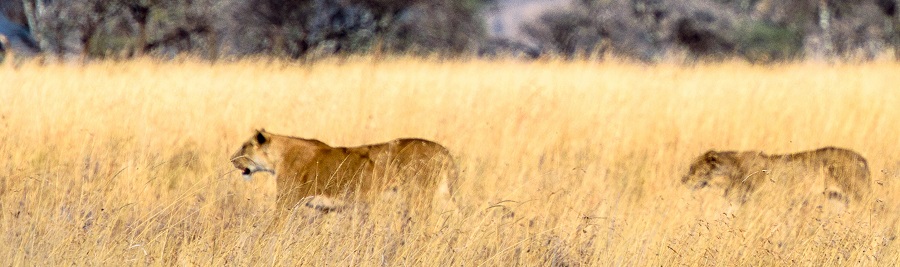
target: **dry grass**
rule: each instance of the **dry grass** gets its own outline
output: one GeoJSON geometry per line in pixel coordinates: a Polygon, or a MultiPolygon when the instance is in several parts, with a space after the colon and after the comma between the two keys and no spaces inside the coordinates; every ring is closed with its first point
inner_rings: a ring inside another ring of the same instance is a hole
{"type": "Polygon", "coordinates": [[[900,150],[896,149],[900,128],[900,65],[889,63],[827,66],[809,63],[767,67],[730,63],[687,67],[670,65],[646,66],[623,63],[442,61],[403,58],[380,61],[365,59],[335,60],[307,66],[249,61],[211,65],[197,62],[165,63],[146,61],[95,63],[87,66],[31,65],[0,68],[0,253],[2,265],[289,265],[379,266],[616,265],[723,265],[727,266],[812,265],[899,265],[900,245],[895,240],[900,212],[900,197],[890,195],[900,187],[900,150]],[[445,144],[457,156],[462,172],[458,198],[459,209],[429,222],[388,212],[330,214],[311,221],[294,221],[289,227],[267,230],[274,196],[274,180],[261,173],[247,183],[229,163],[228,156],[259,126],[273,132],[320,139],[334,145],[355,145],[405,137],[424,137],[445,144]],[[692,158],[710,149],[755,150],[784,153],[835,145],[855,150],[868,158],[877,184],[870,203],[855,203],[845,212],[799,204],[791,197],[768,197],[734,209],[714,190],[692,192],[678,182],[692,158]]]}

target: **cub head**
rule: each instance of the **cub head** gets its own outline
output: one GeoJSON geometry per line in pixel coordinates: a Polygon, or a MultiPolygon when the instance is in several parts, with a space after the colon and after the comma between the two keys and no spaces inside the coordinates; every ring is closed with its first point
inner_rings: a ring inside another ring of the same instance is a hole
{"type": "Polygon", "coordinates": [[[739,171],[736,160],[733,153],[725,152],[708,151],[708,152],[696,158],[691,165],[688,174],[682,177],[682,183],[694,189],[700,189],[711,185],[722,188],[727,188],[731,185],[733,176],[737,175],[739,171]]]}
{"type": "Polygon", "coordinates": [[[272,135],[262,129],[256,131],[256,133],[237,150],[231,157],[231,161],[236,168],[242,171],[242,174],[245,179],[249,180],[254,172],[265,172],[274,173],[274,163],[269,156],[269,150],[272,135]]]}

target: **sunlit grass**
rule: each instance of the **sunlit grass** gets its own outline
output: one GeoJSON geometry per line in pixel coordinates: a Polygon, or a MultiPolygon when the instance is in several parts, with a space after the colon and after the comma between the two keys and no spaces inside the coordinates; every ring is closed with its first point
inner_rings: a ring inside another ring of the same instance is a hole
{"type": "Polygon", "coordinates": [[[264,61],[159,63],[149,60],[92,63],[86,66],[25,64],[0,68],[0,236],[0,261],[8,265],[117,265],[121,264],[188,265],[252,264],[358,266],[641,265],[790,265],[801,262],[813,265],[897,265],[900,251],[896,241],[900,199],[891,195],[900,187],[900,150],[895,149],[900,131],[900,65],[884,62],[854,65],[793,64],[767,67],[733,63],[690,66],[548,61],[443,61],[406,58],[379,60],[362,58],[325,61],[308,65],[264,61]],[[446,145],[457,158],[462,173],[456,201],[460,211],[443,214],[433,221],[408,220],[396,212],[350,212],[327,215],[311,221],[298,220],[280,229],[269,228],[275,193],[273,177],[260,173],[248,182],[230,165],[228,157],[255,129],[322,140],[333,145],[358,145],[405,137],[427,138],[446,145]],[[875,184],[870,203],[853,203],[846,213],[797,204],[788,196],[759,199],[736,209],[713,190],[693,192],[678,182],[693,158],[708,150],[761,150],[770,153],[787,153],[832,145],[852,149],[868,158],[875,184]]]}

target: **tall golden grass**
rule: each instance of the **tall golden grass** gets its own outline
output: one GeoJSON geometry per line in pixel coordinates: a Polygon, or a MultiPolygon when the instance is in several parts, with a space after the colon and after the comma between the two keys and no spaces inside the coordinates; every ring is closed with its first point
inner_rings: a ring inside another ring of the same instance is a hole
{"type": "Polygon", "coordinates": [[[131,61],[91,63],[83,66],[27,64],[0,68],[0,261],[5,265],[289,265],[374,266],[622,265],[641,266],[899,265],[900,245],[896,240],[900,215],[900,162],[900,64],[884,62],[829,65],[811,63],[759,66],[737,63],[651,66],[619,62],[505,61],[349,58],[324,61],[309,65],[251,60],[227,63],[131,61]],[[333,213],[309,220],[297,220],[280,229],[269,228],[275,194],[273,178],[262,173],[245,182],[227,158],[258,127],[272,132],[318,139],[333,145],[357,145],[404,137],[422,137],[442,143],[456,155],[461,172],[456,211],[444,213],[434,220],[421,220],[393,212],[333,213]],[[692,159],[710,149],[790,153],[824,146],[840,146],[858,151],[868,159],[875,182],[870,202],[854,203],[846,210],[796,202],[790,197],[766,197],[736,208],[713,189],[694,192],[679,183],[692,159]]]}

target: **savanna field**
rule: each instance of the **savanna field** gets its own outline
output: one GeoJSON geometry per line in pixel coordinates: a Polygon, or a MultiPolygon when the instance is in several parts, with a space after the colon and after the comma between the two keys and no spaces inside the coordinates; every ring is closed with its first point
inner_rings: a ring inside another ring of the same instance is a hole
{"type": "Polygon", "coordinates": [[[734,62],[691,65],[571,61],[506,61],[348,58],[304,64],[259,60],[211,63],[188,60],[174,62],[138,61],[48,65],[30,64],[0,67],[0,260],[1,265],[204,266],[238,265],[315,266],[845,266],[900,266],[900,193],[900,132],[900,64],[887,62],[851,64],[795,63],[766,67],[734,62]],[[260,172],[247,182],[230,163],[230,156],[259,127],[275,133],[318,139],[334,146],[353,146],[405,137],[429,138],[446,146],[456,158],[460,173],[454,208],[428,218],[411,217],[385,209],[358,210],[292,220],[284,227],[271,227],[276,186],[272,176],[260,172]],[[709,150],[760,150],[774,154],[795,152],[833,145],[855,150],[868,159],[874,182],[870,199],[838,209],[778,193],[735,207],[716,188],[693,191],[680,181],[694,158],[709,150]]]}

